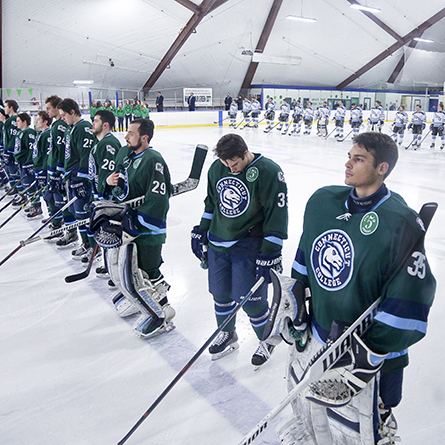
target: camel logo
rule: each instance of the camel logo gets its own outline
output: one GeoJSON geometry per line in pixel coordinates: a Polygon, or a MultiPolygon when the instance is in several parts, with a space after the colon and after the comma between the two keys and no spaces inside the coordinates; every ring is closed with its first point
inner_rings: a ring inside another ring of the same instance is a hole
{"type": "Polygon", "coordinates": [[[236,178],[229,177],[221,179],[217,184],[216,187],[219,199],[219,209],[224,216],[231,218],[237,217],[244,213],[248,207],[250,200],[249,191],[243,182],[236,178]]]}
{"type": "Polygon", "coordinates": [[[351,278],[353,270],[354,254],[354,248],[351,240],[346,233],[340,230],[332,229],[321,234],[313,243],[311,253],[311,262],[315,277],[319,285],[324,289],[330,291],[336,291],[341,289],[347,285],[351,278]]]}

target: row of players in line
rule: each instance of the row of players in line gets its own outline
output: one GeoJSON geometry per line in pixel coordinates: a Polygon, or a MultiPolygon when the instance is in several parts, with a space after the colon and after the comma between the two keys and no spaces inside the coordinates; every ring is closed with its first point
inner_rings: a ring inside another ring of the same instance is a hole
{"type": "MultiPolygon", "coordinates": [[[[308,101],[306,107],[301,106],[301,101],[297,100],[294,109],[284,98],[278,117],[279,122],[275,125],[276,104],[273,98],[269,98],[265,108],[264,120],[267,122],[266,133],[274,127],[286,134],[291,124],[293,128],[289,134],[299,134],[304,123],[305,129],[304,134],[311,134],[313,121],[317,121],[318,136],[327,136],[327,127],[332,111],[334,111],[333,119],[335,126],[335,137],[343,138],[347,110],[341,99],[335,110],[329,108],[326,101],[315,111],[312,106],[312,102],[308,101]]],[[[426,126],[426,113],[421,109],[421,105],[417,105],[415,110],[412,114],[410,123],[408,115],[403,106],[400,106],[395,115],[392,127],[392,138],[401,145],[403,141],[406,128],[412,129],[413,137],[412,144],[414,148],[420,147],[423,131],[426,126]]],[[[243,102],[243,121],[247,127],[258,127],[261,103],[254,97],[251,101],[246,97],[243,102]]],[[[434,148],[437,135],[441,138],[441,150],[445,144],[444,124],[445,120],[444,104],[440,103],[430,126],[432,137],[431,148],[434,148]]],[[[368,122],[372,131],[382,131],[385,119],[385,113],[380,101],[376,101],[374,106],[371,110],[368,122]]],[[[351,105],[349,122],[352,129],[353,136],[357,135],[363,122],[363,109],[354,103],[351,105]]],[[[228,113],[230,125],[235,127],[238,108],[237,101],[233,100],[228,113]]]]}

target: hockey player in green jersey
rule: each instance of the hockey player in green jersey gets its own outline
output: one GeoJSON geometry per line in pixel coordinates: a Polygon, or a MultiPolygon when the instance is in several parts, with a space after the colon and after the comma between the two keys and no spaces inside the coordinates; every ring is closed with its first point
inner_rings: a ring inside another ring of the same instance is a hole
{"type": "Polygon", "coordinates": [[[326,372],[322,380],[313,383],[292,402],[295,419],[283,424],[280,435],[283,444],[303,443],[307,445],[366,445],[395,443],[397,425],[391,410],[401,402],[403,369],[408,363],[408,347],[420,340],[426,334],[428,314],[435,294],[435,281],[425,255],[424,242],[425,230],[422,220],[405,202],[401,196],[387,188],[384,181],[396,164],[398,156],[397,146],[390,136],[379,133],[370,132],[357,135],[346,163],[345,180],[346,186],[331,186],[322,188],[314,193],[307,203],[304,219],[303,232],[292,268],[293,281],[288,277],[283,298],[274,293],[273,311],[266,327],[265,334],[281,335],[291,345],[288,372],[288,386],[290,390],[297,384],[310,359],[333,334],[331,325],[343,326],[352,324],[379,296],[382,300],[373,324],[362,339],[355,333],[351,350],[335,368],[326,372]],[[305,317],[305,289],[309,289],[311,297],[309,319],[305,317]]]}
{"type": "MultiPolygon", "coordinates": [[[[68,126],[62,119],[58,107],[62,100],[58,95],[51,95],[45,101],[45,106],[47,114],[53,121],[50,129],[51,141],[48,149],[47,164],[47,185],[43,195],[44,199],[47,205],[51,217],[65,204],[66,191],[62,181],[64,169],[64,161],[65,149],[64,138],[65,132],[68,126]]],[[[73,229],[61,235],[51,235],[43,239],[49,242],[59,243],[59,247],[68,247],[77,242],[77,230],[73,229]]],[[[62,223],[62,218],[66,225],[72,224],[75,220],[74,215],[67,209],[59,216],[54,218],[50,228],[56,229],[60,227],[62,223]]]]}
{"type": "Polygon", "coordinates": [[[89,176],[93,186],[94,199],[104,199],[108,198],[106,191],[109,192],[109,187],[107,188],[106,178],[115,170],[115,159],[118,152],[121,147],[121,143],[111,132],[114,124],[115,116],[110,110],[98,110],[95,115],[93,122],[93,134],[97,137],[97,142],[93,147],[90,154],[89,163],[89,176]]]}
{"type": "MultiPolygon", "coordinates": [[[[31,119],[30,115],[26,113],[20,113],[17,117],[17,124],[18,132],[15,138],[14,153],[14,157],[20,171],[20,178],[22,178],[22,182],[17,188],[18,191],[23,191],[24,189],[28,189],[27,193],[29,197],[36,191],[35,182],[35,176],[33,166],[32,156],[34,143],[35,143],[36,133],[34,129],[30,127],[31,119]]],[[[27,201],[26,194],[15,199],[12,206],[20,206],[27,201]]]]}
{"type": "MultiPolygon", "coordinates": [[[[243,307],[259,340],[261,340],[269,312],[267,300],[267,284],[270,280],[270,268],[281,271],[281,252],[283,241],[287,236],[288,211],[287,206],[287,186],[281,168],[271,160],[260,155],[250,152],[244,140],[239,135],[230,134],[223,136],[218,142],[214,152],[219,157],[209,169],[205,209],[199,226],[194,227],[192,233],[192,250],[201,261],[208,262],[209,276],[209,291],[213,294],[217,324],[221,325],[261,275],[267,280],[243,307]]],[[[238,348],[234,318],[219,335],[209,349],[213,360],[218,359],[238,348]]],[[[267,343],[260,341],[260,345],[252,356],[252,365],[257,366],[264,364],[269,358],[276,343],[271,341],[267,343]]]]}
{"type": "MultiPolygon", "coordinates": [[[[33,149],[32,158],[36,183],[36,188],[39,189],[46,186],[47,182],[47,161],[48,153],[51,142],[51,138],[50,127],[51,119],[45,111],[39,111],[36,118],[36,127],[39,132],[36,137],[35,143],[33,149]]],[[[41,192],[33,199],[27,213],[27,218],[32,219],[42,217],[42,211],[40,197],[44,194],[41,192]]]]}
{"type": "MultiPolygon", "coordinates": [[[[77,220],[82,220],[90,217],[89,204],[92,198],[92,184],[89,178],[88,169],[90,152],[96,140],[93,132],[91,123],[83,120],[78,104],[72,99],[68,98],[62,100],[58,106],[62,118],[68,125],[64,137],[65,149],[63,183],[67,185],[69,201],[76,195],[77,200],[68,208],[77,220]]],[[[79,227],[79,231],[82,239],[82,245],[77,249],[72,251],[72,258],[77,260],[90,259],[94,251],[95,243],[93,235],[85,225],[79,227]]],[[[78,238],[74,233],[68,232],[68,238],[65,244],[70,244],[69,237],[78,238]]],[[[60,239],[56,244],[61,248],[60,239]]]]}
{"type": "Polygon", "coordinates": [[[4,110],[7,116],[7,118],[4,124],[4,158],[6,170],[9,177],[9,182],[11,187],[14,187],[20,176],[20,175],[14,156],[14,150],[15,138],[18,132],[17,125],[17,119],[18,103],[14,100],[6,100],[4,110]]]}
{"type": "Polygon", "coordinates": [[[107,201],[95,201],[92,205],[91,227],[95,232],[95,237],[101,247],[110,248],[107,255],[109,275],[121,293],[112,299],[118,314],[124,317],[141,311],[140,316],[133,327],[137,335],[143,338],[149,338],[174,329],[173,319],[175,312],[168,302],[167,295],[170,285],[165,281],[160,269],[162,262],[162,246],[166,239],[166,218],[172,189],[169,170],[161,154],[149,146],[154,132],[154,123],[147,119],[137,119],[130,123],[126,137],[127,147],[122,147],[117,154],[115,171],[106,180],[118,204],[107,201]],[[136,198],[140,202],[136,210],[125,203],[136,198]],[[108,223],[111,218],[115,224],[108,223]]]}

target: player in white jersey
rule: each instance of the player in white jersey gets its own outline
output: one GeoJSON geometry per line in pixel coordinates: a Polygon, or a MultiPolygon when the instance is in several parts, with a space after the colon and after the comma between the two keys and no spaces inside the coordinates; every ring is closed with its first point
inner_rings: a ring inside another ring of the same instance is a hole
{"type": "Polygon", "coordinates": [[[377,100],[376,102],[375,100],[375,105],[370,111],[369,123],[371,127],[371,131],[377,131],[381,132],[383,127],[384,123],[385,116],[383,107],[381,106],[381,102],[377,100]]]}
{"type": "Polygon", "coordinates": [[[254,128],[258,128],[258,118],[261,106],[260,102],[255,98],[252,98],[251,105],[251,113],[253,125],[254,128]]]}
{"type": "Polygon", "coordinates": [[[344,126],[344,122],[346,114],[346,108],[344,105],[344,101],[340,100],[338,105],[335,111],[334,119],[335,119],[336,134],[333,136],[342,138],[343,136],[344,126]]]}
{"type": "Polygon", "coordinates": [[[300,133],[303,119],[303,116],[304,110],[301,104],[300,100],[297,100],[293,112],[293,129],[291,133],[289,133],[289,135],[296,134],[300,133]]]}
{"type": "Polygon", "coordinates": [[[275,116],[275,112],[276,106],[275,102],[272,97],[269,97],[268,101],[266,105],[266,110],[265,114],[267,126],[265,131],[270,130],[274,124],[275,116]]]}
{"type": "Polygon", "coordinates": [[[406,128],[408,121],[408,116],[403,106],[400,106],[398,110],[395,115],[393,125],[393,133],[392,137],[395,142],[399,139],[398,144],[401,145],[404,137],[404,132],[406,128]]]}
{"type": "Polygon", "coordinates": [[[242,110],[246,126],[249,126],[250,122],[250,114],[252,109],[251,107],[251,103],[247,97],[243,99],[243,108],[242,110]]]}
{"type": "Polygon", "coordinates": [[[310,134],[311,132],[312,124],[314,117],[314,111],[312,107],[312,102],[308,101],[307,103],[307,107],[304,109],[303,118],[305,126],[305,130],[303,134],[310,134]]]}
{"type": "Polygon", "coordinates": [[[361,107],[357,106],[357,104],[353,103],[352,103],[350,111],[350,118],[349,122],[351,126],[353,133],[353,138],[354,138],[359,134],[360,130],[360,126],[362,125],[363,121],[363,111],[361,107]]]}
{"type": "Polygon", "coordinates": [[[445,119],[444,104],[441,102],[438,106],[438,110],[435,112],[432,123],[430,127],[432,134],[432,142],[430,148],[435,148],[435,141],[438,134],[441,138],[441,145],[440,147],[441,151],[444,147],[445,143],[444,127],[445,119]]]}
{"type": "Polygon", "coordinates": [[[321,136],[326,137],[327,135],[327,126],[329,122],[330,111],[331,111],[329,107],[328,108],[327,103],[328,102],[324,101],[322,107],[319,107],[317,111],[317,136],[321,136]]]}
{"type": "Polygon", "coordinates": [[[412,128],[413,138],[412,144],[415,150],[420,147],[421,143],[423,129],[425,128],[426,122],[426,116],[425,112],[421,108],[421,104],[416,105],[416,110],[413,114],[411,119],[411,123],[409,124],[408,128],[412,128]]]}
{"type": "Polygon", "coordinates": [[[233,128],[236,124],[236,118],[238,111],[238,105],[236,99],[233,99],[228,112],[230,119],[230,125],[228,126],[233,126],[233,128]]]}
{"type": "Polygon", "coordinates": [[[284,127],[283,134],[286,134],[289,126],[289,122],[288,121],[290,113],[290,106],[287,101],[287,99],[283,99],[283,103],[281,106],[281,110],[280,114],[278,118],[280,122],[280,123],[277,129],[279,131],[281,131],[283,127],[284,124],[284,127]]]}

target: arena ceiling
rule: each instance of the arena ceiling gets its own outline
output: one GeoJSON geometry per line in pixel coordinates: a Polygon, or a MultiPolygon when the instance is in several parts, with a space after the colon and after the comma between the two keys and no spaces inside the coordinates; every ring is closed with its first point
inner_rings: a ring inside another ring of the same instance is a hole
{"type": "Polygon", "coordinates": [[[242,88],[255,84],[384,89],[419,89],[443,87],[445,67],[445,6],[442,0],[305,0],[46,0],[42,2],[34,0],[2,0],[2,88],[33,88],[44,86],[72,87],[75,80],[93,80],[95,88],[141,90],[168,90],[185,87],[213,87],[215,94],[229,92],[235,94],[242,88]],[[350,7],[357,2],[382,9],[380,13],[368,13],[350,7]],[[287,15],[301,16],[317,19],[313,23],[288,20],[287,15]],[[414,37],[428,38],[433,42],[415,42],[414,37]]]}

